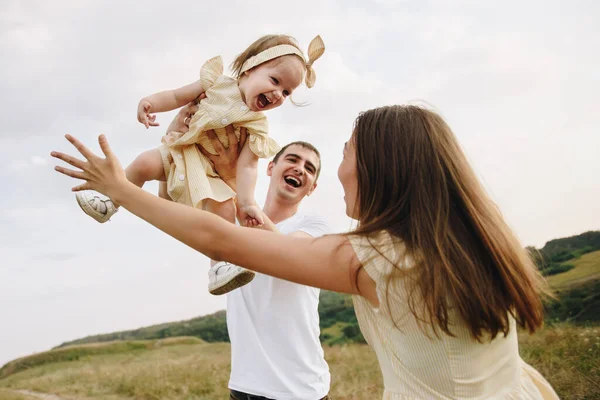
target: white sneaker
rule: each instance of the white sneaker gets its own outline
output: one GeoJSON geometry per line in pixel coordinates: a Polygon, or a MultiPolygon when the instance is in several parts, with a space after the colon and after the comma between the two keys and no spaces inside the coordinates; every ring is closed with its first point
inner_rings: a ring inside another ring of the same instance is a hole
{"type": "Polygon", "coordinates": [[[245,285],[253,280],[255,276],[254,272],[248,270],[233,264],[221,260],[209,269],[209,281],[208,288],[210,293],[214,295],[221,295],[229,292],[235,289],[245,285]]]}
{"type": "Polygon", "coordinates": [[[82,191],[76,193],[76,198],[79,205],[85,213],[101,223],[108,221],[118,210],[110,199],[101,197],[100,195],[92,193],[91,191],[82,191]]]}

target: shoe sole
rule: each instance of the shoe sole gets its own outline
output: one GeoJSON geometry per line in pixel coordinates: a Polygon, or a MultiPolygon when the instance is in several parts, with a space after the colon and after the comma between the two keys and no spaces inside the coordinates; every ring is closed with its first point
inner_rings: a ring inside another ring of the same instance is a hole
{"type": "Polygon", "coordinates": [[[209,292],[214,295],[222,295],[234,290],[247,284],[251,282],[255,278],[255,273],[251,271],[244,271],[244,272],[234,275],[227,279],[225,283],[217,287],[209,288],[209,292]]]}
{"type": "Polygon", "coordinates": [[[89,204],[84,201],[86,200],[80,199],[77,195],[76,198],[78,204],[85,214],[89,216],[95,220],[100,223],[104,223],[108,221],[110,218],[102,219],[98,219],[93,216],[94,211],[89,204]]]}

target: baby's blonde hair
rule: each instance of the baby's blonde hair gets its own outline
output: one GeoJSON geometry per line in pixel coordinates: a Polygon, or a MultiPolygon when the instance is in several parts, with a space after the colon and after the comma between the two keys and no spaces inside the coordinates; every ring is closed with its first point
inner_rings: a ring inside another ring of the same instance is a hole
{"type": "MultiPolygon", "coordinates": [[[[280,35],[266,35],[253,42],[245,51],[238,55],[231,65],[230,67],[233,73],[235,78],[239,79],[242,74],[241,70],[244,63],[249,59],[267,49],[280,45],[291,45],[295,47],[303,54],[304,54],[300,48],[295,38],[288,35],[278,34],[280,35]]],[[[302,60],[303,65],[306,62],[298,55],[294,55],[302,60]]]]}

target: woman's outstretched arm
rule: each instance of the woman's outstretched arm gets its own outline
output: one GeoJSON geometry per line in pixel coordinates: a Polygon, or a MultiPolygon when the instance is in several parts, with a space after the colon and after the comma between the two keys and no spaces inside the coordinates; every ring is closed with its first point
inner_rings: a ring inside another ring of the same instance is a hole
{"type": "Polygon", "coordinates": [[[167,201],[146,192],[128,181],[118,160],[111,150],[105,137],[101,135],[99,141],[106,158],[101,158],[95,155],[75,138],[67,135],[68,139],[88,161],[83,161],[63,153],[53,152],[52,156],[62,160],[82,171],[77,171],[57,166],[56,170],[68,176],[87,181],[73,189],[74,191],[91,189],[105,194],[139,217],[178,240],[213,259],[225,260],[258,272],[294,282],[339,292],[362,295],[376,303],[375,285],[362,268],[347,238],[340,235],[331,235],[316,239],[293,237],[255,229],[236,226],[215,215],[187,206],[167,201]]]}

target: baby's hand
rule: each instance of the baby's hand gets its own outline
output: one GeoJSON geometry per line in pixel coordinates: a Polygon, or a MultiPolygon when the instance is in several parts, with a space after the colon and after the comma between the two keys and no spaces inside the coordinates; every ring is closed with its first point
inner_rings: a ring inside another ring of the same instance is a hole
{"type": "Polygon", "coordinates": [[[146,100],[142,99],[138,106],[137,115],[138,121],[146,126],[147,129],[150,126],[159,126],[159,124],[155,121],[156,115],[150,113],[152,107],[151,103],[146,100]]]}
{"type": "Polygon", "coordinates": [[[259,226],[264,224],[263,211],[256,205],[238,205],[238,219],[240,223],[244,226],[249,227],[254,227],[259,226]]]}

